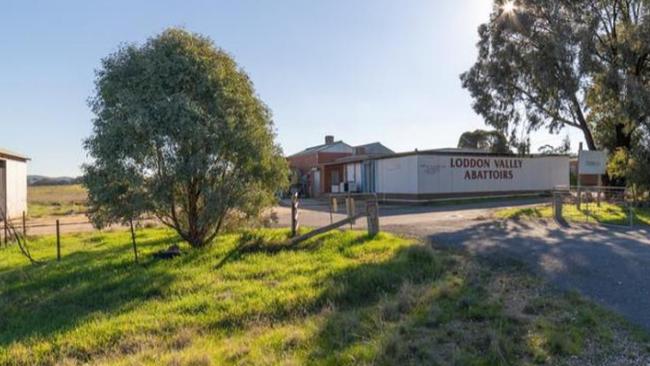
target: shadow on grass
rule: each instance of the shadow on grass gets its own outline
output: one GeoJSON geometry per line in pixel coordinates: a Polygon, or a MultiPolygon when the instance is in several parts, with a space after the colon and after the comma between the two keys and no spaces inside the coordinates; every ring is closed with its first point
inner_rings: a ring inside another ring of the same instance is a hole
{"type": "MultiPolygon", "coordinates": [[[[361,363],[396,364],[434,364],[451,361],[451,357],[458,357],[459,364],[472,364],[476,362],[489,362],[486,364],[512,364],[528,351],[525,345],[507,346],[518,337],[523,337],[525,329],[514,320],[505,316],[500,303],[492,301],[481,277],[466,277],[458,267],[459,263],[448,255],[426,246],[412,246],[399,251],[386,262],[363,264],[332,276],[328,281],[329,285],[317,305],[328,308],[327,317],[317,336],[316,347],[309,356],[310,360],[336,364],[348,363],[352,360],[361,363]]],[[[520,270],[521,263],[513,261],[493,265],[495,270],[504,271],[520,270]]]]}
{"type": "MultiPolygon", "coordinates": [[[[449,359],[454,352],[446,352],[455,347],[463,351],[458,360],[462,364],[471,364],[475,359],[496,364],[512,364],[528,351],[522,339],[527,329],[517,322],[503,314],[501,304],[490,299],[490,294],[481,277],[471,278],[465,276],[457,260],[451,255],[424,245],[414,245],[399,249],[383,260],[360,263],[331,273],[320,282],[321,294],[309,301],[273,304],[253,312],[224,317],[210,327],[214,329],[241,329],[262,324],[281,324],[285,322],[300,322],[301,318],[322,315],[323,322],[315,336],[308,358],[310,362],[330,364],[371,363],[399,364],[435,364],[449,359]],[[445,345],[444,352],[436,353],[441,341],[445,345]],[[468,327],[468,331],[461,329],[454,330],[456,325],[468,327]]],[[[273,255],[283,250],[309,250],[328,241],[319,238],[302,248],[280,246],[276,243],[265,243],[249,237],[224,258],[243,259],[246,255],[263,253],[273,255]]],[[[514,260],[491,263],[492,272],[522,270],[522,264],[514,260]]],[[[345,242],[347,248],[368,243],[370,238],[362,236],[345,242]]]]}
{"type": "MultiPolygon", "coordinates": [[[[236,261],[245,255],[261,253],[272,255],[282,252],[291,251],[314,251],[320,249],[324,242],[317,237],[297,245],[290,243],[289,231],[275,237],[269,241],[267,236],[258,232],[252,231],[242,233],[237,245],[226,254],[214,267],[217,270],[229,263],[236,261]]],[[[360,235],[349,242],[348,247],[362,245],[375,238],[368,235],[360,235]]],[[[307,232],[306,230],[300,230],[303,234],[307,232]]],[[[321,238],[326,234],[322,234],[321,238]]]]}
{"type": "MultiPolygon", "coordinates": [[[[175,278],[161,266],[155,266],[154,262],[146,256],[143,265],[134,265],[131,257],[124,253],[130,253],[130,244],[110,245],[89,251],[82,251],[66,254],[60,262],[50,261],[38,266],[27,266],[4,272],[2,276],[3,287],[0,292],[0,346],[5,346],[15,342],[20,342],[34,336],[48,337],[74,328],[94,314],[109,314],[128,310],[144,300],[159,297],[175,278]]],[[[172,243],[176,238],[153,240],[142,240],[139,244],[140,249],[158,248],[162,245],[172,243]]]]}

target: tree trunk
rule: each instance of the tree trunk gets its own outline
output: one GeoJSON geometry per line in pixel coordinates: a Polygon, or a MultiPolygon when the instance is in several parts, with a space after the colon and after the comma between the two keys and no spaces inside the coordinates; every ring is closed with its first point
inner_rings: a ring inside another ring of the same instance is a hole
{"type": "Polygon", "coordinates": [[[583,129],[583,132],[587,146],[588,150],[592,150],[591,151],[598,149],[596,147],[595,141],[591,132],[588,128],[583,129]]]}
{"type": "Polygon", "coordinates": [[[575,95],[570,98],[574,108],[575,115],[577,118],[580,129],[582,130],[584,135],[588,150],[596,150],[596,146],[595,141],[584,114],[580,103],[575,95]]]}

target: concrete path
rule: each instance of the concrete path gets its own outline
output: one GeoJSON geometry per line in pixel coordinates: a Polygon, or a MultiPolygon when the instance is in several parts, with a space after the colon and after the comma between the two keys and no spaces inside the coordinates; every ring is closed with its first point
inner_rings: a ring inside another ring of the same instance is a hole
{"type": "MultiPolygon", "coordinates": [[[[589,225],[561,226],[552,221],[502,221],[491,218],[498,204],[476,204],[444,207],[419,207],[381,206],[381,230],[422,238],[436,245],[463,248],[480,256],[497,256],[517,259],[529,264],[533,269],[560,287],[569,290],[575,289],[595,301],[623,315],[638,325],[650,330],[650,232],[646,229],[634,229],[589,225]]],[[[310,208],[308,203],[301,211],[300,217],[303,225],[317,227],[329,223],[329,213],[316,205],[310,208]]],[[[281,225],[287,225],[289,218],[286,208],[278,208],[278,213],[281,225]]],[[[532,202],[518,201],[516,205],[528,205],[532,202]]],[[[361,220],[356,227],[362,229],[366,224],[361,220]]],[[[341,214],[334,219],[345,217],[341,214]]]]}

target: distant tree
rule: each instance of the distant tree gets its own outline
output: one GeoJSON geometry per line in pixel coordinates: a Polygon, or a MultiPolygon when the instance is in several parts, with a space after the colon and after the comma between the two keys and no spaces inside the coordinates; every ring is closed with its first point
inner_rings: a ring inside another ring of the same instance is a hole
{"type": "Polygon", "coordinates": [[[521,139],[514,139],[511,143],[511,144],[515,149],[517,154],[521,156],[525,156],[530,154],[531,150],[531,144],[530,139],[531,138],[528,137],[521,139]]]}
{"type": "Polygon", "coordinates": [[[570,153],[571,149],[571,144],[570,139],[567,134],[563,140],[561,145],[556,147],[548,144],[542,146],[538,148],[538,152],[542,154],[566,154],[570,153]]]}
{"type": "Polygon", "coordinates": [[[494,153],[510,153],[508,141],[506,137],[501,133],[497,131],[489,131],[477,129],[477,130],[465,132],[459,137],[458,147],[463,148],[485,150],[494,153]]]}
{"type": "Polygon", "coordinates": [[[152,213],[194,247],[206,246],[220,232],[228,214],[256,216],[274,201],[275,193],[286,187],[289,174],[287,165],[280,148],[276,143],[270,111],[256,95],[251,81],[226,52],[219,49],[207,38],[179,29],[169,29],[140,46],[127,45],[103,60],[96,79],[96,94],[89,103],[95,115],[93,135],[85,141],[85,147],[94,162],[84,167],[86,185],[89,191],[91,210],[89,216],[98,225],[119,221],[129,221],[145,212],[152,213]]]}
{"type": "Polygon", "coordinates": [[[485,118],[487,124],[501,131],[510,131],[523,128],[527,132],[543,128],[555,133],[566,126],[582,130],[588,149],[607,148],[611,151],[621,148],[632,149],[641,128],[647,132],[650,121],[650,20],[650,3],[646,0],[516,0],[513,7],[505,6],[506,0],[495,0],[490,20],[479,27],[478,57],[471,69],[461,75],[463,86],[469,90],[474,100],[474,110],[485,118]]]}

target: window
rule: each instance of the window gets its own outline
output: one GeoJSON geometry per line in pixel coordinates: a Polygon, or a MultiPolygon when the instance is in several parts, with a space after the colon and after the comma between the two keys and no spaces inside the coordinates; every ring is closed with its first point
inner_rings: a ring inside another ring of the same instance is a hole
{"type": "Polygon", "coordinates": [[[339,170],[332,170],[331,173],[331,185],[338,185],[340,182],[339,170]]]}

